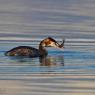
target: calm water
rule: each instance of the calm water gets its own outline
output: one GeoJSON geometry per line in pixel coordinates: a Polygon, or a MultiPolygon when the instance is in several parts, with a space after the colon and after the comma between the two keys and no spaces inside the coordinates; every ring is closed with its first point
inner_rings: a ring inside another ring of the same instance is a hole
{"type": "Polygon", "coordinates": [[[95,0],[0,0],[0,95],[64,95],[94,95],[95,93],[95,38],[95,0]],[[47,49],[49,53],[47,57],[43,59],[35,58],[17,58],[4,56],[4,53],[8,50],[14,47],[22,45],[31,46],[38,48],[40,41],[49,36],[53,37],[59,43],[61,43],[62,39],[65,39],[65,48],[62,50],[57,49],[53,48],[47,48],[47,49]]]}

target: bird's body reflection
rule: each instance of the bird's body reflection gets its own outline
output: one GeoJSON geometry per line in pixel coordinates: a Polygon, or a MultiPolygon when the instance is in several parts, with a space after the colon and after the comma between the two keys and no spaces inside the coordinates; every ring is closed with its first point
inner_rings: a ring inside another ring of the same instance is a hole
{"type": "Polygon", "coordinates": [[[14,61],[11,62],[18,64],[30,64],[34,66],[49,66],[47,67],[54,66],[64,66],[64,56],[63,55],[61,56],[52,56],[40,57],[37,59],[38,58],[33,58],[19,57],[13,57],[9,58],[14,61]]]}
{"type": "Polygon", "coordinates": [[[46,56],[48,57],[43,57],[38,60],[40,60],[39,63],[40,61],[40,66],[56,66],[60,65],[64,66],[64,60],[63,56],[57,57],[59,56],[55,57],[51,56],[46,56]]]}

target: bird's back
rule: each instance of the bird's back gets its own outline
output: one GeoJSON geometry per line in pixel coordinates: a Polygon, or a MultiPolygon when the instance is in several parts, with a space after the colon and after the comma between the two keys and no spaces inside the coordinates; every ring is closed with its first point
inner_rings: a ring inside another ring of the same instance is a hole
{"type": "Polygon", "coordinates": [[[16,47],[6,52],[5,55],[12,56],[23,56],[32,57],[36,57],[40,56],[39,51],[38,49],[28,46],[18,46],[20,47],[16,47]]]}

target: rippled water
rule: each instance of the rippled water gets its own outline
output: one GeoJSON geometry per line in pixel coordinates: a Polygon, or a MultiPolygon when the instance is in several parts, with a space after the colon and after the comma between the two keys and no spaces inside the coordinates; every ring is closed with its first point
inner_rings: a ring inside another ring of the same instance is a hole
{"type": "Polygon", "coordinates": [[[94,95],[95,93],[95,38],[95,0],[0,0],[0,95],[64,95],[94,95]],[[59,43],[61,43],[62,39],[65,39],[65,48],[62,50],[57,49],[53,48],[47,48],[48,52],[49,53],[47,57],[43,59],[35,58],[17,58],[5,56],[4,53],[8,50],[14,47],[23,45],[30,46],[37,48],[41,40],[49,36],[53,37],[59,43]]]}

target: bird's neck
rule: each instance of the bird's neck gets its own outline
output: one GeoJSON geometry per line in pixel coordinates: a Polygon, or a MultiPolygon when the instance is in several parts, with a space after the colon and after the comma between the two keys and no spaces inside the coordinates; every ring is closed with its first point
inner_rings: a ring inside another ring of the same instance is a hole
{"type": "Polygon", "coordinates": [[[47,56],[48,53],[47,52],[44,46],[42,46],[41,42],[39,45],[39,52],[41,57],[47,56]]]}

